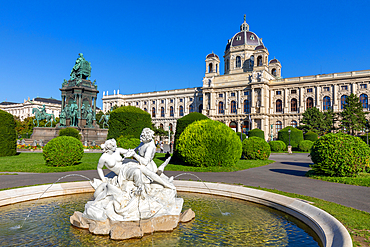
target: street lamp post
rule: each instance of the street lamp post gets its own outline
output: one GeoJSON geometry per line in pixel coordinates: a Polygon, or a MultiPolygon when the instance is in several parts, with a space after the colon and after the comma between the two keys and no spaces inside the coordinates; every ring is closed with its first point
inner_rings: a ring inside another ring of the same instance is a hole
{"type": "Polygon", "coordinates": [[[241,131],[240,137],[241,141],[243,141],[242,137],[243,131],[243,122],[241,125],[241,129],[240,133],[241,131]]]}

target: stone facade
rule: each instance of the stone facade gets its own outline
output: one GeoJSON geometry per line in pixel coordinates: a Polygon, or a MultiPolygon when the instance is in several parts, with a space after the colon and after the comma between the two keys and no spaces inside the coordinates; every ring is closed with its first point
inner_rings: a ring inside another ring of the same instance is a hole
{"type": "Polygon", "coordinates": [[[269,53],[262,41],[257,35],[249,30],[249,26],[245,20],[240,27],[240,32],[236,33],[228,42],[224,54],[224,74],[220,75],[219,69],[220,63],[219,57],[213,53],[206,55],[206,69],[202,87],[124,95],[117,93],[110,95],[103,93],[103,112],[107,111],[114,105],[133,105],[149,112],[152,116],[152,120],[156,127],[164,127],[165,131],[170,126],[175,127],[177,119],[193,111],[200,112],[212,119],[225,123],[236,131],[247,131],[254,128],[258,128],[264,131],[266,140],[277,138],[277,132],[287,126],[298,126],[302,118],[302,114],[307,108],[316,107],[323,111],[331,107],[336,112],[341,111],[345,98],[353,93],[359,97],[365,110],[369,111],[368,98],[370,91],[370,70],[325,74],[288,78],[281,78],[281,64],[276,58],[269,60],[269,53]]]}
{"type": "Polygon", "coordinates": [[[60,117],[59,116],[61,109],[61,101],[59,100],[54,99],[50,98],[40,98],[38,97],[31,100],[30,99],[26,100],[22,103],[4,102],[0,103],[0,109],[5,111],[13,115],[14,116],[19,117],[22,122],[25,118],[33,116],[32,109],[35,108],[42,108],[43,105],[45,105],[46,113],[52,114],[56,117],[60,117]]]}

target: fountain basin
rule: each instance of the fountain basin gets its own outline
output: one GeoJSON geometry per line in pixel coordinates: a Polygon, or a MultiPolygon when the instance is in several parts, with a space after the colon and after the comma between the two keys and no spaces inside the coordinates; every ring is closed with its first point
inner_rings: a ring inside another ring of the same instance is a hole
{"type": "MultiPolygon", "coordinates": [[[[207,188],[202,182],[186,181],[182,181],[176,180],[174,184],[179,192],[192,192],[218,195],[254,202],[271,207],[291,215],[308,225],[319,237],[323,246],[342,246],[346,247],[352,246],[352,240],[347,230],[339,221],[329,214],[322,210],[300,200],[264,191],[239,186],[215,183],[206,183],[207,188]]],[[[8,205],[19,202],[37,199],[50,185],[37,186],[21,188],[3,191],[0,191],[0,206],[8,205]]],[[[88,182],[74,182],[70,183],[54,184],[41,198],[79,193],[94,192],[94,190],[88,182]]]]}

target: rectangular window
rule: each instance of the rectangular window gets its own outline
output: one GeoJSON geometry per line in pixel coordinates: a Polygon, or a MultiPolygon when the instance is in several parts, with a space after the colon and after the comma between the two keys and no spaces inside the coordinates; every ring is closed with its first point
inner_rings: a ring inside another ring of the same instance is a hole
{"type": "Polygon", "coordinates": [[[222,98],[223,96],[223,94],[219,94],[219,97],[222,98]]]}
{"type": "Polygon", "coordinates": [[[360,84],[360,88],[362,89],[366,89],[367,88],[367,84],[360,84]]]}
{"type": "Polygon", "coordinates": [[[329,87],[325,87],[324,86],[323,91],[330,91],[329,87]]]}
{"type": "Polygon", "coordinates": [[[170,103],[173,103],[173,99],[172,100],[171,98],[170,103]]]}
{"type": "Polygon", "coordinates": [[[281,95],[281,91],[276,91],[276,95],[281,95]]]}
{"type": "Polygon", "coordinates": [[[153,101],[153,104],[155,104],[155,101],[153,101]]]}
{"type": "Polygon", "coordinates": [[[249,95],[249,91],[245,91],[244,94],[245,96],[249,95]]]}
{"type": "Polygon", "coordinates": [[[136,105],[139,105],[138,101],[137,103],[136,101],[136,105]]]}
{"type": "Polygon", "coordinates": [[[291,94],[296,94],[297,92],[297,90],[291,90],[291,94]]]}
{"type": "Polygon", "coordinates": [[[164,103],[164,100],[161,100],[161,103],[164,103]]]}
{"type": "Polygon", "coordinates": [[[308,88],[307,91],[307,93],[312,93],[313,89],[312,88],[308,88]]]}
{"type": "Polygon", "coordinates": [[[341,90],[348,90],[348,86],[341,86],[341,90]]]}
{"type": "Polygon", "coordinates": [[[145,101],[144,104],[145,105],[148,103],[145,101]]]}
{"type": "Polygon", "coordinates": [[[180,102],[183,102],[183,99],[180,99],[180,102]]]}
{"type": "Polygon", "coordinates": [[[235,93],[231,93],[231,97],[234,97],[235,95],[235,93]]]}
{"type": "Polygon", "coordinates": [[[188,99],[191,101],[193,101],[193,98],[188,99]]]}

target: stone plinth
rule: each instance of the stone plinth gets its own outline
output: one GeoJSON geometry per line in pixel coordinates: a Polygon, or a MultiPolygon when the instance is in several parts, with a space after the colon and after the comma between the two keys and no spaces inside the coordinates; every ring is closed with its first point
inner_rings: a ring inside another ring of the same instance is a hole
{"type": "Polygon", "coordinates": [[[110,238],[116,240],[123,240],[133,238],[140,238],[147,234],[160,231],[171,231],[176,228],[179,222],[190,222],[195,216],[195,214],[190,208],[183,213],[179,215],[168,215],[155,217],[148,219],[144,219],[140,221],[113,221],[108,219],[104,221],[97,221],[89,219],[83,217],[81,212],[76,211],[70,218],[70,223],[74,226],[85,229],[88,229],[91,233],[99,235],[110,235],[110,238]]]}

